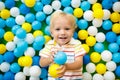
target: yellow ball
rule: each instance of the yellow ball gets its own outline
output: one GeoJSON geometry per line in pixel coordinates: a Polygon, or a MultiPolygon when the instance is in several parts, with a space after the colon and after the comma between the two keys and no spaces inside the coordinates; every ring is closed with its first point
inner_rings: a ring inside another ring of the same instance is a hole
{"type": "Polygon", "coordinates": [[[46,43],[50,40],[51,40],[51,37],[47,35],[44,36],[45,40],[45,44],[46,43]]]}
{"type": "Polygon", "coordinates": [[[85,30],[79,30],[78,34],[78,38],[82,40],[85,40],[88,36],[88,32],[85,30]]]}
{"type": "Polygon", "coordinates": [[[22,26],[23,29],[27,31],[25,32],[30,32],[32,29],[32,27],[30,23],[23,23],[22,26]]]}
{"type": "Polygon", "coordinates": [[[26,6],[29,7],[33,7],[35,4],[36,0],[24,0],[26,6]]]}
{"type": "Polygon", "coordinates": [[[99,18],[99,19],[103,18],[104,14],[104,11],[101,9],[96,9],[93,11],[93,15],[95,18],[99,18]]]}
{"type": "Polygon", "coordinates": [[[73,12],[75,17],[80,18],[83,14],[83,10],[81,8],[77,8],[73,10],[75,11],[73,12]]]}
{"type": "Polygon", "coordinates": [[[101,58],[101,55],[97,52],[92,52],[90,56],[91,61],[95,63],[96,63],[100,62],[101,58]]]}
{"type": "Polygon", "coordinates": [[[104,74],[106,71],[106,66],[102,63],[98,63],[100,64],[97,64],[96,68],[96,72],[99,74],[104,74]]]}
{"type": "Polygon", "coordinates": [[[114,25],[113,23],[112,30],[112,31],[116,33],[116,34],[120,34],[120,24],[119,23],[115,23],[114,25]]]}
{"type": "Polygon", "coordinates": [[[43,32],[39,30],[37,30],[33,32],[33,36],[35,37],[44,35],[43,34],[43,32]]]}
{"type": "Polygon", "coordinates": [[[119,22],[120,20],[120,14],[117,12],[113,12],[110,16],[110,20],[113,22],[119,22]]]}
{"type": "Polygon", "coordinates": [[[1,18],[6,19],[10,17],[10,11],[6,9],[2,9],[4,10],[1,10],[1,18]]]}
{"type": "Polygon", "coordinates": [[[57,64],[54,63],[50,65],[48,71],[50,76],[56,78],[58,77],[57,71],[58,72],[57,68],[61,67],[59,66],[61,65],[57,64]]]}
{"type": "Polygon", "coordinates": [[[4,44],[0,44],[0,54],[2,54],[6,52],[6,46],[4,44]]]}
{"type": "Polygon", "coordinates": [[[87,44],[82,44],[83,47],[87,53],[89,52],[90,48],[87,44]]]}
{"type": "Polygon", "coordinates": [[[92,5],[92,9],[93,11],[97,9],[102,9],[102,5],[100,3],[96,3],[92,5]]]}
{"type": "Polygon", "coordinates": [[[4,34],[4,39],[7,41],[12,41],[14,38],[14,34],[11,32],[9,31],[4,34]]]}
{"type": "Polygon", "coordinates": [[[91,36],[89,36],[86,40],[86,44],[89,46],[94,46],[96,42],[96,41],[95,37],[91,36]]]}
{"type": "Polygon", "coordinates": [[[24,66],[22,63],[23,58],[25,57],[23,56],[21,57],[19,57],[18,62],[18,63],[20,66],[24,66]]]}

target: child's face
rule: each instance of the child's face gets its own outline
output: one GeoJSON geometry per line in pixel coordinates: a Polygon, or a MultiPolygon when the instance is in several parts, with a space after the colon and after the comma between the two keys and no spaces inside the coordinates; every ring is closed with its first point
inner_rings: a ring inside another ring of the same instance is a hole
{"type": "Polygon", "coordinates": [[[69,19],[68,21],[68,18],[64,17],[63,17],[58,17],[53,23],[53,28],[51,29],[51,33],[55,41],[61,46],[66,44],[70,41],[72,37],[74,32],[74,27],[73,29],[72,24],[69,19]]]}

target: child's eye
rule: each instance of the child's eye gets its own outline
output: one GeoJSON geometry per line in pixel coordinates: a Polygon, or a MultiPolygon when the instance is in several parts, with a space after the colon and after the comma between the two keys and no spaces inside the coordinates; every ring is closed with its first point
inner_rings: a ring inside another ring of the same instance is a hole
{"type": "Polygon", "coordinates": [[[59,31],[61,29],[57,28],[55,30],[59,31]]]}
{"type": "Polygon", "coordinates": [[[65,28],[65,30],[70,30],[70,28],[65,28]]]}

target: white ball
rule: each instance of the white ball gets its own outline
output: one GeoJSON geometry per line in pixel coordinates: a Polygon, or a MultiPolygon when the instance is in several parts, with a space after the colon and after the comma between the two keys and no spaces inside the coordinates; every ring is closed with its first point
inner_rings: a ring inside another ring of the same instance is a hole
{"type": "Polygon", "coordinates": [[[26,80],[26,77],[23,72],[19,72],[15,74],[15,80],[26,80]]]}
{"type": "Polygon", "coordinates": [[[34,40],[34,37],[32,33],[28,33],[26,36],[25,40],[28,44],[32,44],[34,40]]]}
{"type": "Polygon", "coordinates": [[[97,0],[88,0],[89,3],[93,4],[97,2],[97,0]]]}
{"type": "Polygon", "coordinates": [[[39,77],[30,76],[29,80],[40,80],[39,77]]]}
{"type": "Polygon", "coordinates": [[[71,6],[74,8],[78,8],[80,6],[81,2],[81,0],[72,0],[71,2],[71,6]]]}
{"type": "Polygon", "coordinates": [[[15,19],[15,20],[18,25],[22,25],[25,21],[25,17],[22,15],[17,15],[15,19]]]}
{"type": "Polygon", "coordinates": [[[106,20],[110,18],[111,12],[109,10],[105,9],[103,11],[104,13],[103,20],[106,20]]]}
{"type": "Polygon", "coordinates": [[[5,4],[2,2],[0,2],[0,11],[3,9],[5,9],[5,4]]]}
{"type": "Polygon", "coordinates": [[[23,72],[26,76],[30,76],[30,70],[29,72],[30,68],[31,67],[25,67],[23,68],[23,72]]]}
{"type": "Polygon", "coordinates": [[[88,10],[84,12],[83,17],[84,19],[88,21],[92,21],[94,19],[93,12],[90,10],[88,10]]]}
{"type": "Polygon", "coordinates": [[[17,7],[12,7],[10,10],[10,12],[11,16],[15,17],[19,15],[20,13],[19,8],[17,7]]]}
{"type": "Polygon", "coordinates": [[[6,72],[9,71],[10,67],[10,64],[7,62],[3,62],[2,64],[1,62],[0,69],[2,72],[6,72]]]}
{"type": "Polygon", "coordinates": [[[59,10],[61,7],[61,2],[58,0],[56,0],[52,2],[52,8],[55,10],[59,10]]]}
{"type": "Polygon", "coordinates": [[[117,65],[116,64],[114,61],[110,61],[106,63],[106,66],[109,71],[114,71],[115,70],[117,65]]]}
{"type": "Polygon", "coordinates": [[[24,54],[27,56],[28,55],[32,57],[35,55],[35,51],[33,47],[28,47],[24,54]]]}
{"type": "Polygon", "coordinates": [[[92,80],[92,75],[90,73],[86,72],[84,72],[83,75],[83,80],[92,80]]]}
{"type": "Polygon", "coordinates": [[[13,42],[16,44],[21,41],[24,39],[20,39],[16,36],[15,35],[13,42]]]}
{"type": "Polygon", "coordinates": [[[97,27],[101,27],[103,21],[101,20],[103,19],[99,19],[95,18],[95,20],[94,18],[92,22],[93,26],[97,27]]]}
{"type": "Polygon", "coordinates": [[[7,42],[6,47],[7,50],[9,51],[13,51],[15,48],[16,44],[13,42],[7,42]]]}
{"type": "Polygon", "coordinates": [[[41,68],[40,67],[35,65],[36,66],[31,66],[30,71],[30,75],[36,77],[40,76],[41,72],[41,68]]]}
{"type": "Polygon", "coordinates": [[[115,80],[115,74],[113,72],[109,71],[105,72],[104,76],[104,80],[115,80]]]}
{"type": "Polygon", "coordinates": [[[120,0],[119,2],[115,2],[113,5],[113,11],[116,12],[120,12],[120,0]]]}
{"type": "Polygon", "coordinates": [[[43,12],[46,14],[51,14],[53,11],[53,9],[51,5],[45,5],[43,8],[43,12]]]}
{"type": "Polygon", "coordinates": [[[93,63],[88,63],[86,66],[86,71],[89,73],[94,73],[96,68],[95,64],[93,63]]]}
{"type": "Polygon", "coordinates": [[[89,35],[94,36],[97,34],[98,30],[95,26],[92,26],[88,27],[87,31],[89,35]]]}
{"type": "Polygon", "coordinates": [[[104,80],[104,77],[100,74],[94,74],[93,76],[93,80],[104,80]]]}
{"type": "Polygon", "coordinates": [[[100,42],[104,42],[106,37],[105,38],[105,34],[102,32],[100,32],[95,35],[96,41],[100,42]]]}
{"type": "Polygon", "coordinates": [[[106,50],[104,50],[101,54],[101,56],[102,60],[107,62],[110,61],[111,61],[112,57],[112,53],[110,51],[106,50]]]}

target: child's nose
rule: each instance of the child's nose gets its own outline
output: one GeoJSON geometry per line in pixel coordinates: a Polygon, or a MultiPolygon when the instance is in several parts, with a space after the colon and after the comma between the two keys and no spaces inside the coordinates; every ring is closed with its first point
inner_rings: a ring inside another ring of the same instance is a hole
{"type": "Polygon", "coordinates": [[[61,34],[65,34],[65,30],[61,30],[60,32],[61,34]]]}

